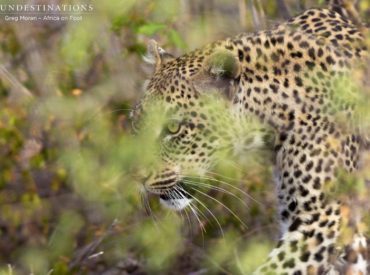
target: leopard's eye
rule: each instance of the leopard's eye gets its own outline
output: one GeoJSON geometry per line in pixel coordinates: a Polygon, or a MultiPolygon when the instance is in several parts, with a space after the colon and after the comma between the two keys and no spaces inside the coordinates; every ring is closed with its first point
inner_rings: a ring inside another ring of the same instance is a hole
{"type": "Polygon", "coordinates": [[[167,123],[166,128],[169,133],[174,134],[178,133],[181,127],[181,122],[176,120],[172,120],[167,123]]]}

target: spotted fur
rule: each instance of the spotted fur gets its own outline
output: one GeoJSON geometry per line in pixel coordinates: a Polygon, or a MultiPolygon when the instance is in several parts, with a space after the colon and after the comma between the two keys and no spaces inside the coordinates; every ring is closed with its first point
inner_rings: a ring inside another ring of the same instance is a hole
{"type": "MultiPolygon", "coordinates": [[[[337,171],[342,170],[349,172],[358,169],[363,140],[360,132],[355,129],[346,127],[337,118],[351,119],[353,107],[335,95],[338,85],[346,85],[346,90],[356,92],[349,81],[352,73],[367,56],[363,35],[356,24],[346,17],[337,6],[331,9],[311,9],[270,30],[241,35],[216,42],[177,58],[168,55],[153,42],[150,46],[151,56],[155,58],[155,72],[148,85],[145,95],[132,115],[136,120],[145,113],[146,107],[155,98],[165,103],[165,110],[178,120],[179,130],[175,133],[165,133],[162,137],[162,148],[161,155],[165,167],[147,177],[144,183],[147,191],[161,195],[162,200],[175,200],[187,196],[181,185],[182,177],[193,171],[201,174],[210,169],[214,160],[212,156],[222,147],[235,148],[235,144],[245,148],[264,137],[266,127],[277,132],[274,150],[276,155],[275,172],[276,189],[279,202],[279,219],[281,223],[281,239],[264,264],[258,269],[257,274],[334,274],[340,270],[336,267],[336,244],[340,228],[341,212],[339,202],[329,197],[330,189],[337,184],[337,171]],[[207,107],[203,95],[219,98],[224,105],[224,111],[213,110],[207,107]],[[257,118],[264,127],[245,130],[237,128],[240,123],[252,117],[257,118]]],[[[366,272],[366,264],[357,262],[352,267],[353,273],[366,272]]],[[[352,251],[364,245],[363,240],[352,251]]],[[[356,257],[361,261],[364,257],[356,257]]]]}

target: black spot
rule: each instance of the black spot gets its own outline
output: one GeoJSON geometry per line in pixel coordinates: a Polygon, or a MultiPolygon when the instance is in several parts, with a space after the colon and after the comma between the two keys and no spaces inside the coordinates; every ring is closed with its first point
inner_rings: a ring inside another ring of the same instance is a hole
{"type": "Polygon", "coordinates": [[[296,231],[302,223],[302,222],[300,218],[296,218],[293,222],[289,227],[289,231],[296,231]]]}
{"type": "Polygon", "coordinates": [[[294,268],[295,266],[295,262],[293,258],[290,259],[283,264],[283,268],[294,268]]]}
{"type": "Polygon", "coordinates": [[[303,205],[303,206],[306,212],[307,211],[312,211],[312,207],[310,206],[310,202],[305,202],[303,205]]]}
{"type": "Polygon", "coordinates": [[[302,163],[306,161],[306,154],[303,154],[300,159],[301,164],[302,163]]]}
{"type": "Polygon", "coordinates": [[[295,72],[299,72],[301,70],[301,66],[299,64],[295,64],[293,68],[295,72]]]}
{"type": "Polygon", "coordinates": [[[309,43],[306,41],[301,41],[303,42],[299,43],[299,46],[302,48],[308,48],[309,47],[309,43]]]}
{"type": "Polygon", "coordinates": [[[326,215],[330,216],[331,215],[333,211],[331,207],[327,209],[325,213],[326,215]]]}
{"type": "Polygon", "coordinates": [[[305,175],[307,176],[303,177],[302,181],[304,182],[302,183],[308,183],[311,179],[311,175],[305,175]]]}
{"type": "Polygon", "coordinates": [[[271,90],[275,93],[279,92],[278,91],[278,87],[276,85],[272,84],[269,85],[269,86],[271,90]]]}
{"type": "Polygon", "coordinates": [[[288,219],[290,214],[289,213],[289,212],[285,210],[281,212],[282,219],[288,219]]]}
{"type": "Polygon", "coordinates": [[[299,186],[299,189],[301,196],[305,197],[306,196],[309,194],[309,191],[302,186],[299,186]]]}
{"type": "Polygon", "coordinates": [[[233,45],[229,44],[224,47],[228,50],[232,50],[231,51],[234,49],[233,45]]]}
{"type": "Polygon", "coordinates": [[[311,160],[306,166],[305,168],[308,173],[313,167],[314,164],[311,160]]]}
{"type": "Polygon", "coordinates": [[[295,210],[297,206],[297,202],[296,201],[292,201],[288,206],[288,207],[290,211],[294,211],[295,210]]]}
{"type": "Polygon", "coordinates": [[[312,215],[312,220],[313,222],[317,222],[319,220],[320,214],[318,213],[316,213],[312,215]]]}
{"type": "Polygon", "coordinates": [[[281,44],[284,42],[284,37],[283,36],[279,36],[277,39],[277,42],[281,44]]]}
{"type": "Polygon", "coordinates": [[[296,252],[298,249],[298,241],[291,241],[290,244],[291,252],[296,252]]]}
{"type": "Polygon", "coordinates": [[[297,188],[293,187],[289,190],[289,195],[293,195],[295,193],[296,189],[297,188]]]}
{"type": "Polygon", "coordinates": [[[307,67],[311,70],[315,67],[315,63],[314,62],[306,61],[305,63],[307,67]]]}
{"type": "MultiPolygon", "coordinates": [[[[303,232],[305,237],[305,239],[307,239],[313,237],[313,236],[315,232],[315,230],[311,230],[309,231],[305,231],[303,232]]],[[[311,222],[309,221],[305,222],[308,224],[312,224],[312,220],[311,222]]]]}
{"type": "Polygon", "coordinates": [[[321,232],[317,234],[316,237],[317,244],[321,244],[324,240],[322,233],[321,232]]]}
{"type": "Polygon", "coordinates": [[[294,171],[294,175],[297,179],[298,178],[302,175],[302,171],[300,170],[296,170],[294,171]]]}
{"type": "Polygon", "coordinates": [[[278,257],[279,261],[283,261],[285,257],[285,253],[286,252],[282,251],[276,256],[278,257]]]}
{"type": "Polygon", "coordinates": [[[333,227],[336,223],[335,221],[331,221],[328,225],[329,228],[333,227]]]}
{"type": "Polygon", "coordinates": [[[279,57],[276,53],[272,53],[271,56],[272,61],[274,62],[278,62],[279,61],[279,57]]]}
{"type": "Polygon", "coordinates": [[[328,57],[327,55],[326,62],[331,65],[335,64],[335,62],[331,56],[329,55],[328,57]]]}
{"type": "Polygon", "coordinates": [[[270,44],[268,40],[266,40],[264,44],[264,47],[268,49],[269,47],[270,49],[270,44]]]}
{"type": "Polygon", "coordinates": [[[308,252],[305,252],[301,255],[300,260],[303,262],[307,262],[310,256],[310,252],[306,251],[308,252]]]}
{"type": "Polygon", "coordinates": [[[291,55],[292,58],[302,58],[303,56],[303,54],[302,53],[298,51],[299,52],[292,52],[291,55]]]}
{"type": "Polygon", "coordinates": [[[283,142],[287,139],[288,135],[286,134],[288,133],[282,132],[279,136],[280,141],[283,142]]]}
{"type": "Polygon", "coordinates": [[[315,60],[315,50],[312,48],[311,47],[308,51],[308,54],[311,59],[315,60]]]}
{"type": "Polygon", "coordinates": [[[244,57],[244,55],[243,51],[239,49],[238,52],[239,61],[243,61],[244,57]]]}
{"type": "Polygon", "coordinates": [[[271,263],[270,266],[271,269],[276,269],[278,267],[276,263],[271,263]]]}
{"type": "Polygon", "coordinates": [[[317,262],[321,262],[323,259],[323,255],[320,253],[315,253],[314,258],[317,262]]]}
{"type": "Polygon", "coordinates": [[[298,87],[302,87],[303,86],[303,82],[301,78],[299,77],[295,77],[295,82],[298,87]]]}

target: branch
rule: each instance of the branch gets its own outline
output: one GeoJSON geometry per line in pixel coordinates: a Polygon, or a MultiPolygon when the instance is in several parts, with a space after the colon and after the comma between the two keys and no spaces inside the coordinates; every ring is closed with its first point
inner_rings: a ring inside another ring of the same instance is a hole
{"type": "Polygon", "coordinates": [[[28,98],[33,97],[32,93],[19,81],[2,65],[0,65],[0,79],[4,81],[4,80],[10,83],[11,87],[13,88],[12,90],[15,94],[15,96],[20,97],[25,96],[28,98]]]}
{"type": "Polygon", "coordinates": [[[291,16],[287,6],[284,0],[277,0],[277,6],[279,13],[283,18],[287,20],[291,18],[291,16]]]}

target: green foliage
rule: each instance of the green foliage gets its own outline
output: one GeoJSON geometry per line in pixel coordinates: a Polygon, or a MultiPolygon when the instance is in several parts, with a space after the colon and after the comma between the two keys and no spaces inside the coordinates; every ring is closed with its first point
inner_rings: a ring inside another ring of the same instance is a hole
{"type": "Polygon", "coordinates": [[[92,20],[84,20],[81,24],[71,25],[69,27],[70,29],[67,33],[62,45],[60,57],[64,59],[72,68],[78,69],[82,66],[87,65],[91,56],[89,53],[91,50],[93,41],[96,41],[97,37],[97,32],[92,32],[91,30],[99,28],[99,22],[92,20]]]}
{"type": "Polygon", "coordinates": [[[174,45],[176,47],[181,49],[185,49],[186,48],[186,44],[184,40],[183,40],[181,36],[177,31],[172,29],[172,30],[169,31],[167,35],[168,35],[168,39],[170,43],[174,45]]]}
{"type": "MultiPolygon", "coordinates": [[[[103,271],[157,274],[179,274],[203,271],[208,274],[224,273],[237,274],[249,274],[267,255],[277,234],[276,228],[271,228],[271,224],[275,224],[274,191],[270,183],[271,169],[260,152],[253,152],[236,160],[224,152],[219,152],[213,180],[199,179],[200,190],[206,195],[198,195],[204,205],[198,203],[195,216],[192,211],[173,213],[161,208],[157,197],[146,197],[147,206],[142,205],[142,180],[149,170],[159,166],[157,137],[167,119],[163,111],[163,106],[154,104],[141,131],[134,136],[130,130],[129,111],[141,95],[141,88],[146,78],[141,57],[145,52],[147,41],[154,38],[168,51],[179,54],[208,42],[243,31],[255,30],[248,20],[246,26],[240,27],[237,1],[180,1],[156,1],[115,0],[111,1],[94,1],[95,12],[79,22],[70,22],[60,28],[52,25],[21,25],[3,24],[0,28],[0,52],[1,64],[14,79],[0,78],[0,274],[88,274],[94,272],[100,275],[103,271]],[[21,86],[35,96],[27,101],[22,101],[17,92],[21,86]],[[219,190],[212,190],[208,185],[212,185],[219,190]]],[[[336,99],[357,105],[355,117],[364,126],[369,125],[366,89],[358,87],[360,98],[346,90],[348,79],[338,79],[336,99]]],[[[353,178],[342,174],[343,183],[337,191],[340,196],[361,194],[361,199],[366,202],[368,188],[362,178],[369,175],[365,169],[353,178]]],[[[261,4],[272,21],[280,20],[276,1],[265,1],[261,4]]],[[[222,101],[209,102],[209,107],[221,113],[224,108],[222,101]]],[[[361,1],[360,5],[364,11],[369,8],[368,1],[361,1]]],[[[294,10],[297,2],[287,1],[288,6],[294,10]]],[[[307,5],[315,5],[322,1],[306,1],[307,5]]],[[[259,127],[252,120],[246,127],[259,127]]],[[[368,225],[368,214],[364,219],[368,225]]]]}
{"type": "Polygon", "coordinates": [[[260,240],[257,238],[249,244],[243,252],[243,254],[239,256],[239,259],[238,266],[242,274],[250,274],[254,271],[261,265],[262,265],[264,260],[273,248],[273,247],[272,243],[267,242],[264,239],[260,240]]]}
{"type": "Polygon", "coordinates": [[[166,25],[165,24],[155,23],[150,23],[142,25],[138,28],[137,33],[151,36],[159,32],[160,31],[164,30],[166,27],[166,25]]]}
{"type": "Polygon", "coordinates": [[[155,227],[152,222],[142,224],[134,236],[136,242],[134,246],[139,246],[143,248],[144,252],[143,253],[144,257],[146,257],[150,270],[157,272],[164,270],[169,267],[171,263],[178,253],[181,253],[183,244],[180,228],[182,224],[177,216],[173,215],[167,215],[169,216],[160,219],[160,227],[155,227]],[[159,249],[152,249],[157,248],[159,249]]]}

